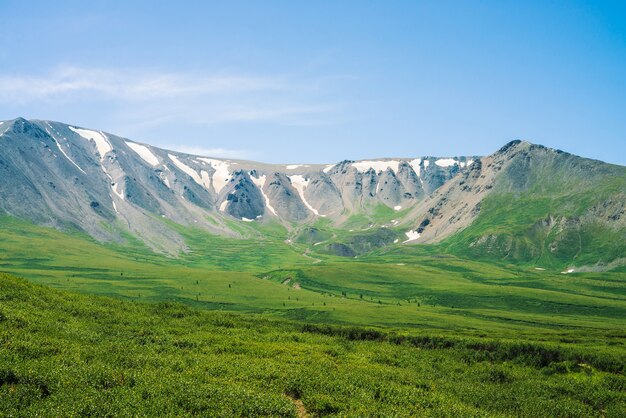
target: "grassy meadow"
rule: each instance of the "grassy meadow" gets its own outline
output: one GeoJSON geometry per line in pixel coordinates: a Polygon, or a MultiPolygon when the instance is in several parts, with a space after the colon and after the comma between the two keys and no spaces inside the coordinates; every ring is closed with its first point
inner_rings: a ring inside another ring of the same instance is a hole
{"type": "Polygon", "coordinates": [[[357,258],[342,258],[318,252],[309,243],[287,242],[278,226],[244,226],[249,229],[266,228],[248,241],[209,236],[198,231],[181,229],[191,249],[175,259],[157,255],[133,240],[125,246],[101,245],[82,235],[64,233],[4,217],[1,221],[0,270],[10,274],[0,277],[0,409],[6,415],[128,415],[131,410],[138,415],[289,416],[353,416],[619,416],[625,405],[624,366],[626,359],[626,274],[622,271],[564,274],[557,267],[482,262],[442,253],[429,246],[388,246],[357,258]]]}
{"type": "Polygon", "coordinates": [[[380,326],[414,330],[518,338],[521,333],[532,339],[578,339],[599,333],[609,339],[620,338],[626,316],[626,283],[623,272],[561,274],[559,269],[548,270],[480,262],[437,253],[428,247],[413,246],[384,249],[359,258],[337,257],[309,252],[309,245],[289,244],[269,236],[246,240],[234,240],[211,236],[192,230],[185,231],[191,251],[175,259],[152,253],[138,244],[122,247],[100,245],[81,235],[71,235],[17,221],[5,221],[0,246],[0,269],[48,286],[142,302],[176,301],[202,308],[265,314],[312,322],[380,326]]]}
{"type": "Polygon", "coordinates": [[[4,416],[278,416],[282,417],[329,416],[621,416],[626,405],[623,350],[600,351],[584,348],[571,349],[558,345],[452,337],[421,337],[364,328],[298,324],[259,316],[194,309],[182,304],[165,303],[145,304],[56,290],[32,284],[8,275],[0,275],[0,412],[4,416]]]}

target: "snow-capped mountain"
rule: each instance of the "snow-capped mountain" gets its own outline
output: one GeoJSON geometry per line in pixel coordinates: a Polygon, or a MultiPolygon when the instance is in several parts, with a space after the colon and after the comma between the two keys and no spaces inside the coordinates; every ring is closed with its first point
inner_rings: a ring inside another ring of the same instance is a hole
{"type": "Polygon", "coordinates": [[[153,147],[103,132],[56,122],[18,119],[0,123],[0,211],[44,225],[85,231],[100,241],[118,241],[126,230],[156,249],[173,252],[185,247],[183,240],[169,222],[201,228],[210,233],[232,236],[241,235],[231,222],[280,222],[288,228],[325,217],[338,226],[355,214],[370,214],[381,205],[403,213],[421,202],[458,173],[467,170],[478,157],[420,157],[342,162],[324,165],[307,164],[275,165],[246,161],[221,159],[186,154],[153,147]]]}
{"type": "Polygon", "coordinates": [[[85,232],[101,242],[124,242],[130,235],[157,251],[175,255],[187,247],[180,228],[194,228],[210,234],[239,238],[263,234],[272,224],[281,224],[285,242],[296,241],[313,245],[316,250],[350,257],[382,246],[442,242],[457,253],[526,260],[547,257],[563,261],[577,259],[587,262],[626,259],[626,168],[515,140],[489,156],[387,158],[326,164],[276,165],[185,154],[131,141],[112,134],[61,123],[18,118],[0,123],[0,213],[63,230],[85,232]]]}

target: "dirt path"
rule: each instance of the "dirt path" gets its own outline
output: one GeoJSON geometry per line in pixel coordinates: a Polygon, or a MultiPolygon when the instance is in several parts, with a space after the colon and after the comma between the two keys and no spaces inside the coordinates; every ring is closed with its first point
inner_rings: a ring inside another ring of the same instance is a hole
{"type": "MultiPolygon", "coordinates": [[[[310,255],[311,251],[310,249],[306,249],[302,255],[302,256],[313,260],[312,264],[317,264],[322,262],[323,260],[310,255]]],[[[293,241],[298,234],[299,229],[289,236],[289,238],[285,242],[294,247],[295,246],[293,241]]],[[[332,237],[326,241],[320,242],[313,244],[314,246],[333,241],[337,238],[337,234],[333,231],[332,237]]]]}
{"type": "Polygon", "coordinates": [[[300,418],[309,418],[310,416],[307,412],[301,400],[297,399],[294,398],[288,395],[285,395],[294,405],[296,408],[297,417],[300,418]]]}
{"type": "Polygon", "coordinates": [[[313,264],[316,264],[322,262],[322,260],[318,258],[313,257],[309,255],[311,251],[308,248],[302,255],[305,257],[310,259],[313,260],[313,264]]]}

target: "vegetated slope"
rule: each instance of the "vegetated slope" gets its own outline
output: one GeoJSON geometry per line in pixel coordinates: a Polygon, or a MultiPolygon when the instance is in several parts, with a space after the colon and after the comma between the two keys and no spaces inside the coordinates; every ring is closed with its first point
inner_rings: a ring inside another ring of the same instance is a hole
{"type": "Polygon", "coordinates": [[[568,349],[558,345],[519,343],[390,334],[367,329],[305,326],[256,317],[201,311],[174,304],[140,304],[57,291],[0,274],[0,416],[120,416],[137,415],[160,416],[296,416],[305,412],[315,416],[493,416],[512,415],[535,416],[621,416],[625,407],[624,352],[616,348],[612,353],[568,349]]]}
{"type": "Polygon", "coordinates": [[[190,245],[190,252],[178,258],[166,258],[153,253],[139,242],[134,246],[104,246],[80,234],[69,235],[51,228],[44,228],[11,218],[3,219],[0,243],[0,270],[22,276],[34,282],[85,293],[120,297],[126,300],[157,302],[176,301],[204,309],[259,313],[312,323],[361,325],[409,329],[416,333],[435,332],[444,335],[498,335],[501,339],[572,342],[581,347],[598,344],[623,346],[623,330],[626,325],[626,276],[623,271],[579,273],[563,276],[558,269],[539,270],[471,260],[437,253],[438,249],[427,246],[404,246],[388,248],[385,252],[354,258],[317,254],[306,256],[309,246],[295,243],[289,244],[269,238],[246,240],[212,236],[190,229],[180,231],[190,245]]]}
{"type": "Polygon", "coordinates": [[[541,266],[595,265],[599,268],[622,263],[626,260],[626,167],[607,164],[521,141],[514,141],[492,155],[472,165],[469,171],[461,174],[446,184],[416,210],[421,227],[417,230],[427,242],[443,241],[443,246],[455,254],[516,262],[531,262],[541,266]]]}

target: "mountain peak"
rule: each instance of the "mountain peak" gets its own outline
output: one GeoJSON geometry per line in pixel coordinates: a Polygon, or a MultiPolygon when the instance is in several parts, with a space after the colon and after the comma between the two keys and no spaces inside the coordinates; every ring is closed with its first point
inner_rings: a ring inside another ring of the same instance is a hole
{"type": "Polygon", "coordinates": [[[11,125],[9,129],[11,133],[27,135],[36,138],[45,138],[48,136],[40,127],[28,120],[22,117],[19,117],[9,122],[11,125]]]}
{"type": "Polygon", "coordinates": [[[496,153],[499,154],[503,154],[513,149],[516,149],[522,147],[527,147],[533,145],[533,144],[528,141],[517,139],[509,142],[499,149],[496,153]]]}

